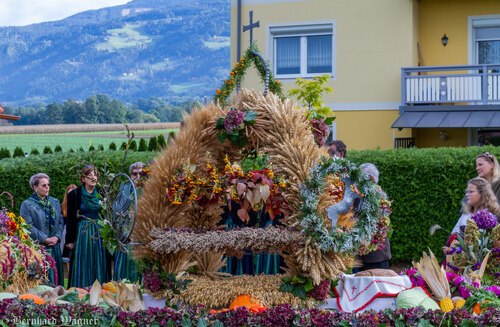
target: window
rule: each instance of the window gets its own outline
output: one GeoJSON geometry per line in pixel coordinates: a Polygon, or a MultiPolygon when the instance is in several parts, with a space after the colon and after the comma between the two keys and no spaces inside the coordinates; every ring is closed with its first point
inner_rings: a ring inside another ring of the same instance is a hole
{"type": "Polygon", "coordinates": [[[500,16],[497,15],[493,16],[487,16],[469,17],[469,33],[471,44],[469,55],[473,55],[470,62],[472,64],[500,64],[500,16]]]}
{"type": "Polygon", "coordinates": [[[484,27],[482,28],[477,28],[475,32],[476,47],[477,55],[477,64],[500,64],[500,27],[484,27]]]}
{"type": "Polygon", "coordinates": [[[274,73],[278,78],[289,78],[313,76],[325,74],[335,75],[334,38],[334,23],[325,24],[290,26],[271,27],[270,30],[272,42],[272,53],[274,73]]]}

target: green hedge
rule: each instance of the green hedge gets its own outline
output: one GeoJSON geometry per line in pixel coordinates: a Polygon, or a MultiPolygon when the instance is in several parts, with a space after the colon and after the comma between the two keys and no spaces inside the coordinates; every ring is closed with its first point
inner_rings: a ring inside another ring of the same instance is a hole
{"type": "MultiPolygon", "coordinates": [[[[428,230],[434,224],[438,224],[450,232],[460,215],[460,202],[464,195],[467,181],[477,175],[475,171],[475,156],[481,152],[488,151],[500,157],[500,149],[493,147],[469,147],[463,148],[412,149],[348,151],[348,159],[358,163],[371,162],[377,165],[380,171],[380,184],[387,193],[393,202],[393,212],[391,217],[394,230],[391,241],[393,260],[400,261],[407,261],[413,258],[419,258],[424,250],[431,248],[437,256],[442,254],[441,248],[448,236],[445,231],[438,231],[434,236],[430,236],[428,230]]],[[[51,178],[52,187],[51,194],[61,200],[66,186],[72,183],[78,184],[77,167],[81,167],[83,162],[92,162],[103,168],[105,163],[109,172],[121,172],[123,151],[97,151],[93,152],[60,153],[0,160],[0,190],[10,191],[16,198],[16,210],[18,210],[21,202],[31,193],[28,183],[29,177],[36,172],[46,172],[51,178]]],[[[137,161],[147,162],[157,156],[159,152],[137,152],[133,151],[128,153],[125,171],[130,163],[137,161]]]]}
{"type": "Polygon", "coordinates": [[[33,192],[29,186],[29,179],[33,174],[41,172],[46,173],[51,179],[51,190],[50,194],[62,201],[65,189],[70,184],[75,184],[80,185],[78,173],[85,163],[91,163],[95,165],[100,169],[106,168],[107,172],[116,173],[123,172],[128,173],[128,168],[131,163],[138,161],[147,162],[157,156],[159,152],[138,152],[132,151],[127,153],[125,164],[122,164],[124,151],[94,151],[92,152],[85,152],[45,154],[34,156],[6,159],[0,160],[0,192],[7,191],[11,193],[15,199],[15,210],[19,213],[19,208],[23,200],[27,198],[33,192]]]}
{"type": "Polygon", "coordinates": [[[500,149],[493,147],[468,147],[462,148],[398,149],[394,150],[350,151],[347,158],[357,163],[372,162],[378,166],[380,173],[380,184],[387,193],[392,201],[392,211],[391,220],[394,230],[391,240],[393,260],[400,261],[406,261],[412,258],[419,258],[424,250],[431,249],[438,257],[442,257],[442,248],[449,234],[442,230],[437,232],[434,236],[429,236],[429,229],[433,224],[438,224],[450,232],[460,216],[461,206],[461,200],[465,194],[466,184],[469,179],[477,176],[475,169],[475,156],[487,150],[499,157],[500,149]]]}

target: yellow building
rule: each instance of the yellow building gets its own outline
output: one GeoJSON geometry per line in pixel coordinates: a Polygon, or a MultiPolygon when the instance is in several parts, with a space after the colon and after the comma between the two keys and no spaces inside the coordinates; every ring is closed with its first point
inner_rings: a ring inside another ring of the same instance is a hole
{"type": "MultiPolygon", "coordinates": [[[[296,77],[309,78],[327,73],[331,76],[330,85],[334,91],[324,97],[324,102],[334,110],[337,117],[333,127],[333,137],[344,141],[350,149],[390,148],[415,145],[419,147],[450,146],[463,146],[487,142],[495,143],[496,135],[500,139],[500,1],[493,0],[231,0],[231,61],[233,65],[249,45],[251,37],[270,64],[271,71],[283,84],[285,92],[295,86],[294,82],[296,77]]],[[[259,89],[257,73],[246,76],[244,87],[259,89]]]]}

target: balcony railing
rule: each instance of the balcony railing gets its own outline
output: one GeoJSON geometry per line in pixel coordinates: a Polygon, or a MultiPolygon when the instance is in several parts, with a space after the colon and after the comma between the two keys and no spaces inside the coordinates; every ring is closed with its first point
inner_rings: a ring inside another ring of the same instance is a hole
{"type": "Polygon", "coordinates": [[[500,65],[465,65],[463,66],[432,66],[424,67],[402,68],[401,75],[402,86],[401,89],[402,106],[420,105],[469,104],[481,105],[500,104],[500,65]]]}

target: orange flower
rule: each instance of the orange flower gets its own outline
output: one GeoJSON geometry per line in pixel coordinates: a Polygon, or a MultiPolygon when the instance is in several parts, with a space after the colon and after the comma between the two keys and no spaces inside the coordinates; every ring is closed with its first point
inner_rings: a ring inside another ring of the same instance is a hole
{"type": "Polygon", "coordinates": [[[216,89],[216,95],[220,95],[221,91],[220,89],[216,89]]]}

